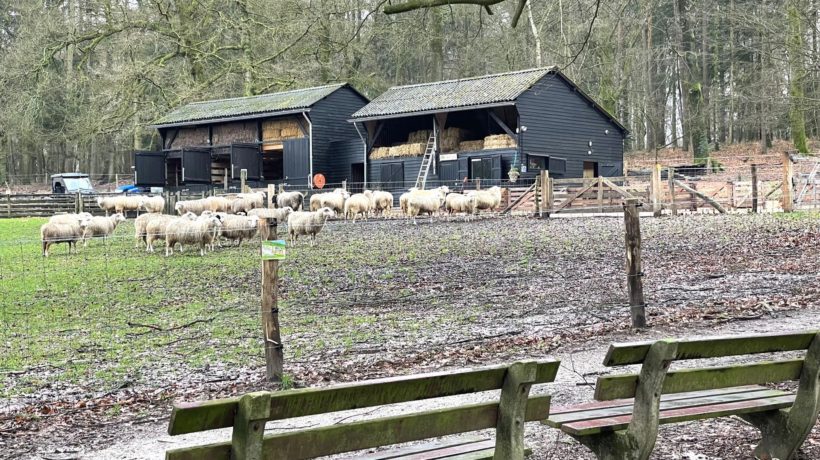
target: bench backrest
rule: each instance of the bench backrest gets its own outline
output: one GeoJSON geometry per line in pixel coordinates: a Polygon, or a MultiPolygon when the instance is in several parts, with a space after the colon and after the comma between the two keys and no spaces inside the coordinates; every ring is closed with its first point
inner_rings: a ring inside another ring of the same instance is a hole
{"type": "Polygon", "coordinates": [[[254,431],[258,434],[260,458],[304,459],[496,427],[500,431],[503,411],[520,409],[527,421],[543,420],[548,416],[550,399],[549,395],[528,397],[529,387],[533,384],[553,382],[559,366],[559,361],[546,360],[515,363],[506,365],[418,375],[345,384],[330,387],[254,393],[243,397],[175,405],[169,426],[169,434],[173,435],[197,432],[234,426],[233,441],[168,451],[166,458],[176,460],[199,458],[220,459],[243,458],[245,448],[243,439],[254,431]],[[262,439],[264,422],[361,408],[487,391],[502,389],[501,400],[329,426],[266,436],[262,439]],[[522,402],[518,395],[525,386],[523,406],[516,408],[522,402]]]}
{"type": "MultiPolygon", "coordinates": [[[[664,394],[724,388],[747,385],[773,383],[800,379],[803,367],[804,359],[783,360],[677,370],[666,372],[662,388],[664,394]]],[[[679,360],[704,359],[765,353],[807,350],[817,338],[820,331],[807,331],[793,333],[747,336],[735,336],[661,341],[669,351],[668,361],[679,360]]],[[[640,374],[622,374],[598,377],[595,392],[595,398],[602,401],[635,397],[640,374]]],[[[604,361],[604,366],[618,366],[644,363],[652,346],[659,342],[638,342],[611,345],[604,361]]]]}

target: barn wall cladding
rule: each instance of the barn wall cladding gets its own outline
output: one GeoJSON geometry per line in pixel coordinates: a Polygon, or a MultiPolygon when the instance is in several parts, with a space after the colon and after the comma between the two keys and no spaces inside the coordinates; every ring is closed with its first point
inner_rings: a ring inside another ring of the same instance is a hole
{"type": "Polygon", "coordinates": [[[165,186],[171,188],[186,188],[207,183],[217,186],[237,186],[240,169],[246,169],[252,186],[283,183],[295,187],[310,187],[311,174],[324,173],[332,184],[351,178],[351,163],[364,161],[364,145],[354,126],[346,120],[369,101],[347,83],[341,83],[256,96],[196,102],[181,107],[154,122],[154,127],[159,130],[164,148],[148,161],[148,155],[135,155],[137,185],[156,186],[159,178],[165,175],[162,169],[175,172],[167,175],[165,186]],[[175,153],[196,149],[197,155],[175,153]],[[150,179],[151,183],[140,182],[140,178],[150,179]],[[163,165],[158,161],[160,157],[165,159],[163,165]]]}
{"type": "Polygon", "coordinates": [[[437,151],[433,154],[434,164],[427,176],[427,181],[446,182],[480,178],[488,183],[504,182],[511,168],[520,168],[523,177],[533,177],[546,168],[553,177],[582,177],[586,175],[620,176],[623,169],[623,145],[628,132],[618,121],[555,67],[547,67],[439,82],[393,87],[356,112],[350,120],[368,133],[369,179],[375,183],[394,182],[399,170],[397,165],[401,165],[407,186],[413,185],[420,171],[424,151],[418,147],[420,133],[438,131],[437,151]],[[382,174],[389,174],[392,180],[383,181],[382,174]],[[449,134],[457,138],[446,139],[449,134]]]}

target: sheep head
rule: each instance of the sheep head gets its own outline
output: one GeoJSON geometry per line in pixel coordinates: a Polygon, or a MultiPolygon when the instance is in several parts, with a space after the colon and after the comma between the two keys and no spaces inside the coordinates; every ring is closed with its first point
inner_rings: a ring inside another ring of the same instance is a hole
{"type": "Polygon", "coordinates": [[[335,216],[335,211],[328,207],[323,207],[317,211],[318,214],[326,219],[330,218],[335,216]]]}
{"type": "Polygon", "coordinates": [[[175,204],[175,211],[180,215],[182,215],[184,210],[184,204],[180,202],[179,202],[175,204]]]}

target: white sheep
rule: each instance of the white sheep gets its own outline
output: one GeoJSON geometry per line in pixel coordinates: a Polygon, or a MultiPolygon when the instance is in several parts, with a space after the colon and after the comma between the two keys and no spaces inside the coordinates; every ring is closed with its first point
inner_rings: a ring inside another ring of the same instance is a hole
{"type": "Polygon", "coordinates": [[[48,222],[51,223],[67,223],[69,224],[76,223],[78,224],[84,220],[90,219],[94,216],[87,212],[83,212],[81,213],[75,213],[59,214],[51,216],[48,222]]]}
{"type": "Polygon", "coordinates": [[[135,195],[128,195],[124,196],[120,196],[114,197],[114,211],[121,214],[125,215],[129,211],[134,211],[138,213],[140,209],[142,201],[144,200],[144,197],[135,195]]]}
{"type": "Polygon", "coordinates": [[[391,210],[393,206],[393,195],[389,192],[377,190],[372,192],[372,198],[374,206],[373,211],[378,214],[385,215],[387,211],[391,210]]]}
{"type": "Polygon", "coordinates": [[[266,224],[264,218],[268,220],[267,224],[269,224],[271,219],[275,220],[277,224],[276,230],[278,233],[278,225],[281,224],[286,223],[289,216],[293,211],[291,207],[283,207],[274,209],[264,208],[259,208],[249,211],[248,216],[257,216],[259,219],[259,231],[263,233],[263,228],[266,224]]]}
{"type": "Polygon", "coordinates": [[[207,215],[192,221],[187,219],[175,219],[167,224],[165,233],[166,245],[166,256],[170,256],[173,252],[175,245],[180,243],[180,253],[184,244],[197,244],[200,249],[200,256],[204,256],[206,252],[206,247],[212,244],[215,232],[222,224],[220,218],[215,215],[207,215]]]}
{"type": "Polygon", "coordinates": [[[186,214],[187,212],[191,212],[197,215],[201,214],[206,210],[210,210],[207,203],[206,199],[197,199],[195,200],[184,200],[178,201],[175,205],[175,210],[180,216],[186,214]]]}
{"type": "Polygon", "coordinates": [[[468,196],[475,196],[477,202],[476,206],[478,210],[485,210],[496,211],[501,204],[502,194],[501,188],[498,186],[494,186],[485,190],[472,191],[468,193],[468,196]]]}
{"type": "Polygon", "coordinates": [[[135,232],[135,248],[140,246],[140,240],[147,245],[147,227],[150,221],[154,219],[160,218],[165,215],[158,213],[144,213],[136,218],[134,222],[135,232]]]}
{"type": "Polygon", "coordinates": [[[449,215],[456,213],[464,213],[468,216],[476,213],[477,203],[477,198],[474,196],[470,196],[457,193],[449,193],[445,199],[445,209],[449,215]]]}
{"type": "Polygon", "coordinates": [[[260,192],[242,193],[236,194],[236,198],[248,200],[252,203],[252,207],[249,209],[265,207],[265,192],[258,191],[260,192]]]}
{"type": "Polygon", "coordinates": [[[148,196],[144,197],[140,197],[139,209],[143,210],[150,213],[160,213],[164,211],[165,205],[165,199],[161,196],[148,196]]]}
{"type": "Polygon", "coordinates": [[[295,245],[296,241],[300,235],[311,235],[312,241],[311,245],[315,245],[315,237],[322,229],[329,218],[335,215],[334,211],[326,206],[316,211],[308,212],[304,211],[291,213],[288,218],[288,231],[291,241],[291,245],[295,245]]]}
{"type": "Polygon", "coordinates": [[[257,203],[253,199],[245,197],[238,197],[232,201],[231,206],[231,212],[234,214],[242,214],[247,215],[250,210],[262,207],[256,205],[257,203]]]}
{"type": "Polygon", "coordinates": [[[82,239],[84,248],[88,245],[88,240],[94,237],[98,237],[107,238],[113,233],[119,223],[126,220],[122,213],[116,213],[107,217],[97,216],[85,221],[81,224],[83,231],[82,239]]]}
{"type": "Polygon", "coordinates": [[[222,196],[209,196],[204,199],[204,209],[213,212],[220,212],[227,213],[231,212],[232,200],[226,197],[222,196]]]}
{"type": "Polygon", "coordinates": [[[349,192],[343,189],[336,189],[330,192],[316,194],[311,196],[310,203],[311,211],[316,211],[323,207],[327,207],[337,213],[342,213],[344,210],[344,203],[350,196],[349,192]]]}
{"type": "Polygon", "coordinates": [[[115,210],[116,202],[118,197],[106,196],[107,197],[99,196],[96,199],[97,204],[100,208],[105,211],[107,216],[109,212],[113,212],[115,210]]]}
{"type": "Polygon", "coordinates": [[[293,210],[298,211],[303,208],[304,199],[304,195],[299,192],[294,191],[290,192],[285,192],[279,193],[276,197],[276,203],[278,208],[282,208],[289,207],[293,210]]]}
{"type": "Polygon", "coordinates": [[[258,216],[246,216],[226,215],[221,218],[222,224],[220,231],[221,236],[229,240],[237,241],[237,245],[241,246],[243,239],[249,240],[256,236],[260,220],[258,216]]]}
{"type": "Polygon", "coordinates": [[[359,213],[367,220],[369,213],[373,207],[373,201],[371,197],[372,196],[371,191],[367,190],[363,193],[358,193],[353,195],[344,202],[344,218],[347,220],[352,217],[354,224],[359,213]]]}
{"type": "Polygon", "coordinates": [[[401,213],[405,215],[408,215],[407,209],[407,205],[410,195],[412,192],[412,190],[401,194],[399,200],[401,213]]]}
{"type": "Polygon", "coordinates": [[[157,240],[165,240],[166,230],[167,225],[173,221],[180,219],[185,219],[191,221],[196,220],[197,216],[192,213],[187,213],[180,217],[162,214],[154,214],[152,218],[148,219],[145,229],[146,252],[154,253],[154,242],[157,240]]]}
{"type": "Polygon", "coordinates": [[[422,213],[428,213],[432,222],[432,215],[439,210],[444,203],[447,194],[449,190],[446,186],[442,186],[435,189],[429,190],[411,190],[407,203],[407,214],[412,217],[414,224],[417,224],[415,217],[422,213]]]}
{"type": "MultiPolygon", "coordinates": [[[[72,248],[76,254],[76,242],[82,240],[83,231],[82,224],[76,222],[62,223],[49,222],[42,225],[40,229],[42,244],[42,253],[44,257],[49,257],[49,249],[51,245],[59,243],[67,243],[69,247],[69,254],[72,254],[72,248]]],[[[86,223],[88,221],[83,219],[82,223],[86,223]]]]}

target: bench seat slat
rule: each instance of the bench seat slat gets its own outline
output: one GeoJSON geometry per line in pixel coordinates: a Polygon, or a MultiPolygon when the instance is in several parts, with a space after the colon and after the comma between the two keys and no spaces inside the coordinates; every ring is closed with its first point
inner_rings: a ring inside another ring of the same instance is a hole
{"type": "MultiPolygon", "coordinates": [[[[710,337],[672,341],[677,344],[676,360],[693,359],[703,359],[752,354],[789,351],[806,350],[819,331],[804,331],[800,332],[747,336],[736,336],[710,337]]],[[[642,363],[650,347],[653,342],[635,342],[629,343],[611,344],[604,362],[604,366],[618,366],[642,363]]]]}
{"type": "Polygon", "coordinates": [[[409,455],[427,452],[441,449],[451,447],[461,446],[469,444],[477,444],[491,440],[484,436],[461,436],[461,437],[445,441],[440,441],[428,443],[421,445],[407,446],[400,448],[384,450],[369,454],[360,454],[344,458],[362,460],[390,460],[399,458],[403,458],[409,455]]]}
{"type": "MultiPolygon", "coordinates": [[[[744,385],[774,383],[800,379],[803,363],[802,359],[691,369],[684,369],[667,372],[663,386],[663,393],[677,393],[739,386],[744,385]]],[[[595,389],[595,399],[602,401],[634,397],[638,382],[638,374],[622,374],[599,377],[595,389]]]]}
{"type": "MultiPolygon", "coordinates": [[[[660,412],[660,424],[678,423],[703,419],[775,410],[790,407],[794,401],[794,395],[786,395],[770,398],[757,399],[748,401],[740,401],[706,406],[672,409],[660,412]]],[[[561,429],[571,435],[583,436],[626,429],[631,419],[632,414],[584,421],[562,425],[561,429]]]]}
{"type": "MultiPolygon", "coordinates": [[[[322,427],[313,429],[265,436],[263,447],[264,457],[269,460],[300,460],[376,447],[480,430],[495,427],[498,416],[498,400],[477,404],[422,412],[322,427]]],[[[201,458],[230,460],[230,442],[216,444],[171,450],[166,453],[166,460],[184,460],[201,458]]],[[[525,421],[536,421],[545,419],[549,413],[551,395],[541,395],[528,398],[525,421]]]]}
{"type": "Polygon", "coordinates": [[[495,440],[488,440],[483,442],[459,446],[455,446],[422,453],[408,455],[408,456],[397,457],[397,460],[427,460],[448,458],[490,450],[490,451],[494,451],[495,445],[495,440]]]}
{"type": "MultiPolygon", "coordinates": [[[[715,405],[741,401],[748,401],[788,395],[789,393],[777,390],[769,390],[762,387],[758,390],[739,393],[719,394],[694,398],[661,401],[660,407],[661,411],[694,407],[715,405]]],[[[559,428],[564,424],[568,424],[583,421],[631,414],[634,407],[630,405],[596,409],[562,414],[550,414],[549,418],[545,423],[554,428],[559,428]]]]}
{"type": "MultiPolygon", "coordinates": [[[[550,415],[557,415],[612,407],[627,406],[631,407],[634,403],[634,398],[599,401],[564,406],[551,407],[550,411],[550,415]]],[[[665,394],[661,396],[661,401],[671,401],[723,394],[739,393],[764,389],[766,388],[759,385],[750,385],[746,386],[734,387],[724,389],[708,390],[671,394],[665,394]]]]}
{"type": "MultiPolygon", "coordinates": [[[[277,420],[412,401],[501,389],[508,366],[501,365],[474,369],[414,375],[337,385],[331,387],[298,389],[271,393],[271,417],[267,420],[277,420]]],[[[238,397],[219,400],[178,404],[174,406],[169,424],[169,435],[178,435],[215,429],[231,427],[238,405],[238,397]]],[[[536,384],[553,382],[561,362],[553,360],[537,361],[536,384]]]]}

